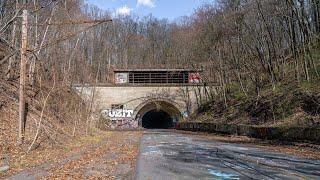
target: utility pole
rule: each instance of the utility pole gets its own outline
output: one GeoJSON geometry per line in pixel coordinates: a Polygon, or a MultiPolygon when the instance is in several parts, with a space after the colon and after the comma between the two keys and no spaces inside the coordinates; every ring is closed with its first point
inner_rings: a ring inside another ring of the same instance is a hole
{"type": "Polygon", "coordinates": [[[23,10],[22,19],[22,31],[21,29],[22,35],[21,54],[20,72],[20,76],[19,95],[19,119],[18,140],[18,144],[23,144],[25,133],[26,110],[26,102],[25,97],[26,93],[25,92],[26,76],[26,72],[27,52],[27,48],[28,20],[28,14],[27,10],[23,10]]]}

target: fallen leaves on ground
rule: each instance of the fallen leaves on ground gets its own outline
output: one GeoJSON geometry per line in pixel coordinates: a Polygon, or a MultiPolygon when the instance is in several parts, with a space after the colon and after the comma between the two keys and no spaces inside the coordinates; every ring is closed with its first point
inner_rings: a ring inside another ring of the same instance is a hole
{"type": "Polygon", "coordinates": [[[47,149],[43,151],[34,152],[28,155],[23,156],[15,162],[10,171],[3,175],[2,177],[19,177],[27,176],[39,179],[112,179],[126,177],[133,177],[133,171],[136,159],[139,149],[139,142],[143,132],[135,131],[96,131],[93,135],[80,138],[62,148],[47,149]],[[10,175],[15,174],[14,176],[10,175]]]}

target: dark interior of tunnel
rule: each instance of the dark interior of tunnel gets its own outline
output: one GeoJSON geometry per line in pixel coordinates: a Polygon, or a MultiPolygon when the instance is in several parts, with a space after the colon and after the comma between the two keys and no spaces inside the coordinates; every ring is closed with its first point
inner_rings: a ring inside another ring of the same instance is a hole
{"type": "Polygon", "coordinates": [[[173,119],[169,114],[164,111],[160,110],[154,110],[147,112],[142,118],[142,126],[143,128],[152,129],[168,129],[173,127],[173,119]]]}

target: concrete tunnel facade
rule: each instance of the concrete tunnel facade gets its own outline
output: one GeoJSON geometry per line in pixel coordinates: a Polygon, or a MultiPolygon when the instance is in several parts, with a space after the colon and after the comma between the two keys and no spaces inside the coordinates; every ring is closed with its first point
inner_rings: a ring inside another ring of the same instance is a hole
{"type": "Polygon", "coordinates": [[[85,101],[89,102],[93,101],[93,108],[95,113],[93,118],[98,119],[105,119],[106,123],[105,128],[110,129],[134,129],[142,127],[145,128],[171,128],[177,122],[181,120],[197,109],[198,99],[196,98],[202,95],[203,98],[204,89],[203,87],[191,86],[164,86],[160,87],[152,86],[147,87],[145,86],[99,86],[82,85],[73,87],[81,96],[85,101]]]}
{"type": "Polygon", "coordinates": [[[82,85],[74,86],[81,96],[88,102],[93,105],[96,118],[103,120],[105,128],[118,129],[129,129],[142,127],[147,128],[169,128],[173,127],[175,123],[185,118],[196,109],[198,105],[206,91],[202,83],[201,76],[201,70],[189,69],[115,69],[109,85],[92,86],[90,85],[82,85]]]}

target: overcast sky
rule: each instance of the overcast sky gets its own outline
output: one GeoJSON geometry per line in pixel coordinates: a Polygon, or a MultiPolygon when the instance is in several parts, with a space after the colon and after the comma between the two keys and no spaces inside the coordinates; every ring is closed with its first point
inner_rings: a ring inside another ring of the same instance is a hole
{"type": "Polygon", "coordinates": [[[187,15],[191,15],[194,9],[198,7],[205,2],[208,2],[208,0],[86,0],[87,3],[95,5],[102,9],[111,11],[113,14],[124,15],[136,14],[140,16],[148,15],[150,13],[159,18],[166,18],[172,21],[179,17],[187,15]]]}

